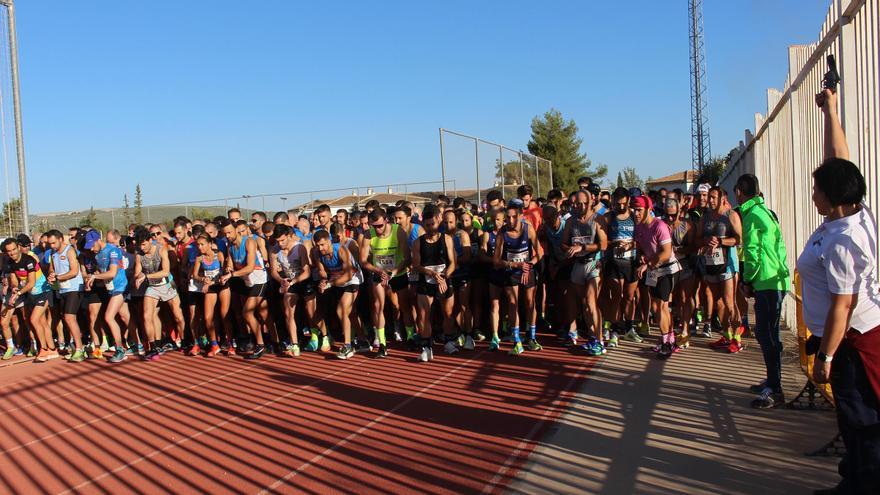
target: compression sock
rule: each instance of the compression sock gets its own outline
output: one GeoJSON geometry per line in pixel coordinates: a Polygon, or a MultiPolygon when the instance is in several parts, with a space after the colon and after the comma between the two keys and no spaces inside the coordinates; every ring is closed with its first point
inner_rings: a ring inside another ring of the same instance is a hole
{"type": "Polygon", "coordinates": [[[377,339],[378,338],[380,345],[386,345],[385,327],[382,328],[377,328],[375,331],[377,339]]]}
{"type": "Polygon", "coordinates": [[[521,329],[517,326],[512,328],[512,332],[513,338],[515,343],[521,343],[520,330],[521,329]]]}
{"type": "Polygon", "coordinates": [[[415,331],[414,326],[405,326],[405,328],[406,336],[407,340],[413,340],[415,336],[415,331]]]}
{"type": "Polygon", "coordinates": [[[528,338],[531,340],[536,340],[536,325],[530,325],[528,331],[528,338]]]}

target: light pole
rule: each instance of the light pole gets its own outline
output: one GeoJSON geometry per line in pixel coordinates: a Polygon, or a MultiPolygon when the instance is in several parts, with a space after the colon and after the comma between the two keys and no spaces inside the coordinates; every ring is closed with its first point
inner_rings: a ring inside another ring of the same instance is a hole
{"type": "Polygon", "coordinates": [[[287,197],[280,197],[280,199],[282,202],[282,211],[286,212],[287,211],[286,206],[287,197]]]}
{"type": "Polygon", "coordinates": [[[29,222],[29,213],[24,152],[22,131],[20,99],[18,57],[13,0],[0,0],[0,4],[7,6],[7,17],[9,42],[11,82],[13,97],[14,120],[18,171],[21,209],[23,221],[23,232],[30,235],[29,222]]]}

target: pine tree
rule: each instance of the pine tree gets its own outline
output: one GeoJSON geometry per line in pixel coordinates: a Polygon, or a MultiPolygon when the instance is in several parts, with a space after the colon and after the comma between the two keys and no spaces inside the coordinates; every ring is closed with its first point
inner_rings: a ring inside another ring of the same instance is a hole
{"type": "Polygon", "coordinates": [[[529,153],[552,161],[554,186],[565,191],[574,190],[577,186],[577,179],[582,176],[588,176],[597,182],[607,174],[607,167],[603,165],[597,165],[594,169],[590,160],[580,151],[583,141],[578,135],[578,127],[573,120],[566,121],[558,110],[552,109],[540,118],[536,116],[532,121],[531,126],[532,134],[528,146],[529,153]]]}
{"type": "Polygon", "coordinates": [[[131,208],[128,197],[127,198],[127,193],[125,193],[123,203],[123,217],[126,224],[125,227],[127,229],[129,224],[131,224],[133,219],[132,215],[131,208]]]}
{"type": "Polygon", "coordinates": [[[135,189],[134,206],[134,219],[135,223],[139,224],[143,224],[144,220],[143,215],[143,203],[142,192],[140,184],[137,184],[135,189]]]}

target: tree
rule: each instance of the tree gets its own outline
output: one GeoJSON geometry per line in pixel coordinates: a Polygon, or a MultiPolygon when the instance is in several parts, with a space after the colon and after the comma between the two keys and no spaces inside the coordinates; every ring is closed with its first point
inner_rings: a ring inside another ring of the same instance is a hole
{"type": "Polygon", "coordinates": [[[717,184],[722,176],[730,158],[730,154],[729,156],[723,157],[717,156],[710,159],[704,166],[702,173],[699,175],[696,183],[699,184],[707,183],[713,185],[717,184]]]}
{"type": "Polygon", "coordinates": [[[134,217],[135,223],[139,224],[143,224],[144,220],[143,215],[143,209],[142,211],[143,203],[142,192],[140,184],[137,184],[135,189],[134,206],[134,217]]]}
{"type": "Polygon", "coordinates": [[[23,224],[21,201],[19,198],[13,198],[8,202],[3,203],[2,210],[0,213],[0,231],[4,232],[7,236],[12,236],[22,232],[19,232],[23,224]]]}
{"type": "Polygon", "coordinates": [[[210,209],[206,208],[193,207],[191,213],[191,217],[193,220],[200,219],[212,219],[215,215],[210,209]]]}
{"type": "Polygon", "coordinates": [[[536,116],[531,123],[531,138],[527,146],[529,153],[552,161],[553,177],[555,187],[567,191],[577,188],[577,179],[582,176],[588,176],[597,181],[607,175],[607,166],[599,165],[594,169],[591,162],[580,150],[583,140],[577,136],[578,128],[573,120],[566,121],[558,110],[552,109],[540,118],[536,116]]]}
{"type": "Polygon", "coordinates": [[[618,187],[623,187],[629,189],[637,186],[640,190],[645,190],[645,181],[643,181],[633,167],[625,167],[618,173],[616,185],[618,187]]]}
{"type": "Polygon", "coordinates": [[[79,227],[90,227],[103,233],[105,233],[109,230],[109,226],[98,219],[97,214],[93,206],[92,206],[87,213],[79,222],[79,227]]]}
{"type": "Polygon", "coordinates": [[[133,222],[133,218],[130,205],[129,200],[126,193],[124,194],[123,209],[123,216],[126,227],[133,222]]]}

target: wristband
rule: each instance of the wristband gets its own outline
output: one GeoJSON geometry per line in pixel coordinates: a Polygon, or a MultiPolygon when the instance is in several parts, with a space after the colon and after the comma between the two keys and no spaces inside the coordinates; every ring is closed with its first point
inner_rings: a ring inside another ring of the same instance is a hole
{"type": "Polygon", "coordinates": [[[817,353],[816,359],[822,362],[826,363],[830,363],[833,359],[833,355],[828,355],[821,351],[817,353]]]}

